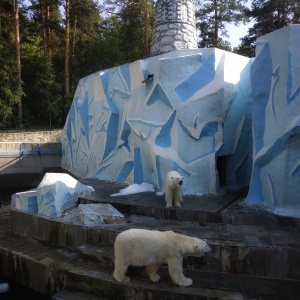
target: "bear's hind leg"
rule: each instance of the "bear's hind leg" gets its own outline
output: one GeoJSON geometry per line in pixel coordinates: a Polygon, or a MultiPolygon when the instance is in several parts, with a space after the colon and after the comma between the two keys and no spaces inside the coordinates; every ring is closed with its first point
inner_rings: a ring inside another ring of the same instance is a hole
{"type": "Polygon", "coordinates": [[[158,264],[150,264],[146,266],[146,271],[149,276],[150,280],[153,282],[158,282],[160,278],[160,277],[157,273],[157,271],[161,264],[157,263],[158,264]]]}
{"type": "Polygon", "coordinates": [[[116,258],[115,262],[115,266],[113,275],[117,282],[121,282],[126,283],[130,281],[130,278],[126,276],[127,268],[128,270],[128,265],[123,262],[119,259],[117,260],[116,258]]]}
{"type": "Polygon", "coordinates": [[[177,258],[173,258],[168,260],[168,267],[169,273],[174,284],[183,287],[192,285],[193,282],[192,279],[188,278],[185,277],[183,273],[182,266],[182,257],[181,259],[177,258]]]}

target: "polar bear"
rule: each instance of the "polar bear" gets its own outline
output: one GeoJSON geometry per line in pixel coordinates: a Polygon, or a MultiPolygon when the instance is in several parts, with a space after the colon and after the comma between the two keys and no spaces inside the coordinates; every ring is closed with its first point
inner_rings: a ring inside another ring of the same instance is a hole
{"type": "Polygon", "coordinates": [[[125,275],[129,266],[135,266],[137,267],[146,266],[146,271],[151,281],[156,283],[161,277],[156,273],[161,264],[167,263],[170,276],[174,284],[181,286],[190,286],[192,283],[192,279],[185,277],[183,273],[182,264],[184,256],[193,256],[200,257],[211,250],[205,241],[197,238],[175,233],[172,231],[162,231],[139,229],[130,229],[120,233],[116,238],[114,245],[115,261],[115,266],[113,275],[116,281],[126,283],[131,279],[125,275]]]}
{"type": "Polygon", "coordinates": [[[180,203],[183,202],[182,193],[182,189],[183,177],[179,172],[175,171],[171,171],[167,174],[166,179],[166,190],[165,194],[166,208],[169,208],[173,206],[172,204],[173,198],[175,202],[175,207],[181,207],[180,203]]]}

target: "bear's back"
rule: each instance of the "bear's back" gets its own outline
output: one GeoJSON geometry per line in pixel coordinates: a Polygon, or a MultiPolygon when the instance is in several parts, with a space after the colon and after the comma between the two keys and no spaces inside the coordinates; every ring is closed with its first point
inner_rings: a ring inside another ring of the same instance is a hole
{"type": "Polygon", "coordinates": [[[122,256],[125,261],[130,265],[135,266],[141,266],[154,263],[163,263],[167,262],[167,258],[178,250],[178,241],[176,241],[171,237],[176,234],[172,232],[164,232],[152,230],[136,229],[129,229],[131,230],[124,231],[117,236],[115,243],[115,256],[122,256]]]}

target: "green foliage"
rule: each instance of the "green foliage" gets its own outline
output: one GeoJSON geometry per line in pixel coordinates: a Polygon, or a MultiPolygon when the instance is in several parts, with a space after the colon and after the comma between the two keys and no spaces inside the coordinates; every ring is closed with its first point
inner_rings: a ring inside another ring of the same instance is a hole
{"type": "Polygon", "coordinates": [[[247,8],[245,5],[247,2],[247,0],[203,0],[198,2],[196,13],[197,27],[200,32],[200,39],[199,47],[205,47],[206,45],[211,47],[215,47],[230,51],[231,49],[230,43],[220,37],[221,36],[225,38],[228,37],[228,32],[225,25],[232,23],[237,26],[241,22],[245,23],[248,22],[247,12],[247,8]]]}
{"type": "MultiPolygon", "coordinates": [[[[28,127],[63,126],[79,79],[97,71],[106,69],[147,57],[148,49],[148,42],[151,38],[151,26],[153,22],[154,12],[151,0],[70,0],[70,94],[65,97],[64,92],[65,35],[64,10],[65,0],[38,0],[20,1],[20,23],[22,78],[22,92],[18,89],[12,0],[1,0],[0,8],[0,129],[17,126],[17,104],[22,94],[24,124],[28,127]]],[[[213,46],[230,51],[231,46],[226,39],[228,33],[226,29],[227,24],[245,22],[250,18],[255,19],[256,23],[249,30],[249,34],[243,38],[241,47],[233,50],[242,54],[252,56],[255,39],[261,35],[282,27],[289,23],[295,23],[300,21],[300,7],[299,0],[274,0],[270,1],[254,0],[250,12],[244,5],[247,0],[200,0],[196,9],[198,31],[200,31],[200,47],[213,46]]]]}
{"type": "Polygon", "coordinates": [[[284,27],[291,23],[300,23],[300,4],[299,0],[271,0],[273,1],[265,0],[254,0],[252,2],[251,9],[248,13],[249,18],[256,20],[253,27],[249,28],[247,35],[241,39],[241,45],[234,51],[239,54],[244,55],[251,57],[255,57],[255,42],[257,38],[261,36],[284,27]]]}
{"type": "Polygon", "coordinates": [[[24,125],[29,127],[37,124],[42,125],[49,124],[47,125],[58,124],[60,123],[62,111],[61,106],[61,84],[56,79],[54,71],[49,57],[44,52],[41,38],[37,38],[36,40],[28,38],[28,42],[23,44],[22,51],[23,52],[22,59],[22,76],[24,79],[24,90],[26,97],[23,98],[23,105],[24,125]]]}
{"type": "Polygon", "coordinates": [[[10,128],[17,125],[17,121],[15,116],[16,108],[16,104],[18,103],[21,92],[18,89],[17,72],[15,60],[10,53],[15,53],[15,49],[8,44],[2,44],[0,47],[0,83],[0,129],[10,128]]]}

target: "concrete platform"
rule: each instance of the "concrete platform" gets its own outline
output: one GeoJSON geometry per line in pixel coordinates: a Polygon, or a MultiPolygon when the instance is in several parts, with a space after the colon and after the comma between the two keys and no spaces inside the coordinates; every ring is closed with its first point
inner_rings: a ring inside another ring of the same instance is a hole
{"type": "Polygon", "coordinates": [[[88,179],[81,179],[80,182],[86,185],[90,185],[95,189],[95,193],[89,196],[79,198],[79,203],[91,203],[95,202],[108,203],[112,205],[123,213],[144,215],[148,216],[174,220],[187,221],[212,222],[221,222],[220,213],[227,207],[241,197],[244,196],[244,190],[239,193],[225,193],[221,195],[216,195],[210,194],[201,196],[201,197],[193,195],[186,195],[183,197],[184,201],[179,209],[174,208],[166,209],[164,195],[158,195],[154,192],[147,192],[129,195],[111,197],[111,195],[120,192],[118,191],[128,186],[124,184],[111,183],[100,180],[86,178],[88,179]]]}
{"type": "Polygon", "coordinates": [[[110,203],[126,216],[126,224],[104,224],[100,226],[85,226],[80,223],[77,207],[67,211],[61,218],[49,219],[33,214],[12,210],[7,206],[0,208],[0,276],[12,279],[50,297],[64,297],[52,299],[71,299],[72,292],[86,300],[89,293],[99,299],[106,299],[110,297],[114,299],[288,299],[298,299],[300,290],[300,241],[299,220],[275,216],[268,211],[243,206],[244,192],[228,193],[221,196],[208,195],[203,197],[185,196],[182,208],[166,210],[163,196],[158,196],[154,193],[147,193],[118,197],[109,197],[125,186],[87,178],[81,183],[92,185],[97,192],[91,197],[81,197],[79,203],[110,203]],[[129,228],[142,228],[171,230],[205,239],[212,248],[210,255],[203,258],[189,258],[184,260],[184,273],[194,279],[193,287],[181,288],[172,285],[166,267],[162,267],[159,271],[163,281],[155,284],[149,281],[141,268],[130,269],[131,281],[127,284],[119,284],[112,278],[113,264],[113,243],[117,234],[129,228]],[[56,294],[64,288],[65,293],[56,294]],[[261,220],[255,225],[255,219],[261,220]],[[187,216],[192,217],[188,222],[187,216]]]}

